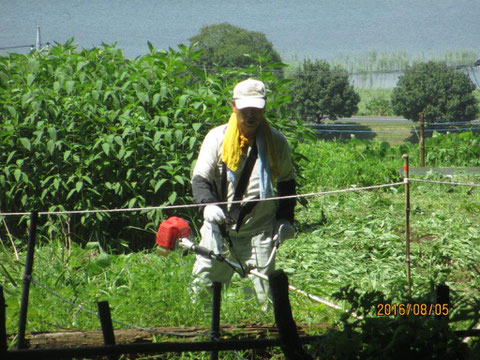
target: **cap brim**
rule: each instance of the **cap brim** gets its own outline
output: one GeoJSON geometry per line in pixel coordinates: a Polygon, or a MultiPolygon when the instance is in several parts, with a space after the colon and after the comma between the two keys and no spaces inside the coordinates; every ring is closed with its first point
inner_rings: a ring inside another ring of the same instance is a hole
{"type": "Polygon", "coordinates": [[[238,109],[242,109],[250,107],[262,109],[265,107],[265,99],[263,98],[254,98],[250,97],[252,98],[247,98],[235,99],[235,105],[238,109]]]}

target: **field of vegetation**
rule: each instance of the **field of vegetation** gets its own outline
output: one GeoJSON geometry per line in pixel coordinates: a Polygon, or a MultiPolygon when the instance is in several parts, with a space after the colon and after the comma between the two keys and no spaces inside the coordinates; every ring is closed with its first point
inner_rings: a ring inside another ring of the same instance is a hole
{"type": "MultiPolygon", "coordinates": [[[[365,315],[371,321],[382,321],[382,324],[366,323],[362,326],[391,326],[380,330],[387,337],[396,329],[395,318],[380,318],[375,315],[375,304],[385,298],[395,303],[432,300],[434,285],[447,284],[451,289],[451,327],[464,329],[475,326],[478,321],[479,260],[480,230],[477,222],[480,211],[480,191],[473,187],[412,183],[412,298],[407,297],[405,257],[403,185],[384,189],[311,197],[306,207],[299,206],[297,213],[297,236],[282,246],[278,253],[278,267],[286,271],[292,284],[310,293],[336,302],[365,315]]],[[[70,244],[65,236],[48,237],[46,233],[39,231],[40,243],[37,247],[33,277],[36,282],[51,289],[68,301],[63,301],[39,286],[32,287],[28,317],[28,331],[57,331],[61,329],[99,329],[98,318],[83,309],[95,310],[96,301],[109,300],[114,320],[143,327],[209,325],[210,313],[200,304],[192,303],[188,286],[194,258],[175,253],[168,257],[160,257],[153,248],[154,232],[150,233],[152,247],[141,251],[125,251],[121,255],[103,248],[98,243],[70,244]]],[[[301,144],[299,150],[309,160],[304,169],[305,178],[300,192],[305,193],[389,183],[401,180],[401,154],[406,152],[415,158],[417,151],[412,146],[390,147],[383,143],[357,140],[345,143],[323,141],[301,144]]],[[[369,338],[346,336],[346,326],[355,320],[344,318],[341,312],[292,293],[291,298],[295,320],[314,333],[327,333],[331,342],[346,341],[350,344],[369,338]]],[[[16,260],[12,247],[5,243],[1,247],[1,268],[7,300],[7,332],[14,334],[17,326],[22,275],[25,253],[24,240],[16,239],[20,260],[16,260]]],[[[244,297],[243,288],[249,282],[238,277],[223,295],[221,324],[273,324],[273,314],[260,312],[255,300],[244,297]]],[[[433,154],[454,143],[459,152],[466,153],[480,137],[449,135],[437,137],[431,148],[433,154]]],[[[454,165],[479,166],[480,156],[475,152],[470,158],[459,159],[454,151],[430,161],[433,166],[454,165]]],[[[335,352],[331,356],[347,358],[363,351],[388,351],[370,348],[375,342],[343,349],[348,353],[335,352]]],[[[477,184],[479,179],[461,176],[449,180],[477,184]]],[[[433,325],[427,323],[423,334],[428,341],[433,325]]],[[[439,179],[434,174],[428,179],[439,179]]]]}
{"type": "MultiPolygon", "coordinates": [[[[6,212],[40,210],[123,208],[191,203],[188,179],[204,131],[224,120],[232,80],[253,73],[256,69],[207,76],[188,67],[189,49],[156,53],[128,62],[114,47],[77,52],[70,45],[54,48],[51,54],[0,58],[1,159],[0,184],[7,190],[0,195],[0,208],[6,212]]],[[[403,185],[370,190],[312,196],[297,207],[297,235],[279,248],[276,265],[288,274],[290,283],[312,294],[320,296],[364,316],[363,321],[293,293],[291,297],[294,319],[310,334],[326,334],[323,342],[307,347],[310,352],[331,359],[360,359],[393,358],[400,348],[413,359],[452,358],[473,359],[480,346],[478,339],[462,342],[451,330],[475,328],[479,322],[480,265],[480,190],[478,177],[459,174],[447,180],[473,185],[461,186],[411,182],[412,294],[407,293],[405,253],[405,198],[403,185]],[[431,316],[376,316],[377,303],[432,302],[436,285],[447,284],[451,290],[450,327],[431,316]]],[[[203,303],[192,302],[190,289],[193,254],[172,253],[169,257],[159,257],[154,246],[155,231],[161,220],[172,215],[186,216],[197,230],[198,219],[193,211],[148,210],[114,214],[97,213],[66,216],[41,216],[28,315],[27,332],[100,329],[95,302],[109,300],[115,328],[126,328],[129,324],[144,327],[210,326],[210,311],[203,303]]],[[[273,90],[269,120],[288,135],[298,168],[300,194],[402,182],[402,154],[409,154],[412,166],[419,166],[418,144],[390,144],[386,141],[351,139],[347,141],[317,140],[300,124],[281,119],[285,101],[283,84],[267,71],[256,74],[273,90]]],[[[7,216],[0,218],[0,272],[7,305],[7,333],[16,334],[25,257],[27,217],[7,216]]],[[[455,166],[480,167],[480,136],[467,132],[460,134],[436,134],[427,140],[427,166],[455,166]]],[[[250,281],[236,277],[229,289],[223,292],[221,325],[274,324],[272,311],[261,312],[255,300],[245,296],[243,289],[250,281]]],[[[282,359],[279,348],[263,358],[282,359]]],[[[225,360],[250,355],[223,353],[225,360]]],[[[432,172],[422,179],[446,180],[432,172]]],[[[182,359],[199,359],[199,354],[185,354],[182,359]]],[[[168,336],[156,335],[156,341],[173,340],[168,336]]],[[[13,336],[8,346],[16,344],[13,336]]]]}

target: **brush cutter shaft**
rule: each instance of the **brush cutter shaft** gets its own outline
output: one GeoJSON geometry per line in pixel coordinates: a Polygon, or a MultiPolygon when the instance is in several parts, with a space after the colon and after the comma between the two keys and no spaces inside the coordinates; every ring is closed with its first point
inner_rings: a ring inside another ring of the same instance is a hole
{"type": "MultiPolygon", "coordinates": [[[[182,238],[178,240],[178,246],[183,248],[187,250],[191,250],[197,254],[206,257],[217,260],[217,261],[224,262],[237,269],[243,272],[244,271],[259,278],[267,281],[269,280],[267,275],[261,273],[255,269],[251,268],[247,268],[243,267],[239,264],[230,260],[219,254],[214,253],[213,251],[201,246],[195,244],[187,238],[182,238]]],[[[290,290],[309,298],[310,299],[328,306],[339,310],[343,310],[341,307],[329,301],[322,299],[317,296],[309,294],[304,291],[299,289],[292,285],[288,285],[289,289],[290,290]]],[[[354,313],[351,315],[357,318],[361,318],[362,317],[354,313]]],[[[274,247],[274,252],[276,249],[274,247]]]]}
{"type": "Polygon", "coordinates": [[[183,248],[187,250],[191,250],[195,253],[208,258],[217,260],[217,261],[225,263],[236,269],[241,271],[243,273],[246,269],[239,264],[230,260],[219,254],[213,253],[215,252],[204,247],[197,245],[191,241],[187,238],[182,238],[178,240],[178,246],[183,248]]]}
{"type": "MultiPolygon", "coordinates": [[[[324,300],[314,295],[309,294],[304,291],[297,288],[291,285],[289,285],[289,290],[296,292],[305,296],[317,302],[322,303],[331,307],[342,310],[342,308],[341,307],[326,300],[324,300]]],[[[269,280],[267,276],[261,273],[260,273],[254,269],[252,269],[249,273],[265,280],[269,280]]]]}
{"type": "MultiPolygon", "coordinates": [[[[197,245],[187,238],[191,234],[189,226],[185,220],[175,217],[171,217],[160,225],[157,235],[156,242],[163,255],[166,255],[177,246],[187,250],[191,250],[195,253],[204,257],[216,260],[227,264],[244,277],[249,273],[261,279],[268,281],[268,276],[251,267],[243,266],[236,262],[230,260],[221,255],[205,247],[197,245]]],[[[274,247],[265,267],[272,261],[279,245],[285,240],[291,238],[294,234],[294,228],[289,224],[283,223],[279,225],[274,238],[274,247]]],[[[336,309],[343,310],[340,306],[310,294],[289,284],[289,290],[296,292],[310,299],[336,309]]],[[[352,313],[351,315],[357,318],[362,319],[359,315],[352,313]]]]}
{"type": "MultiPolygon", "coordinates": [[[[308,293],[304,291],[299,289],[292,285],[288,285],[289,290],[290,290],[307,297],[310,299],[328,306],[339,310],[343,310],[341,307],[329,301],[322,299],[317,296],[309,294],[308,293]]],[[[249,273],[260,278],[268,281],[268,276],[265,275],[259,272],[254,269],[250,269],[249,273]]],[[[354,313],[352,313],[352,316],[358,319],[359,319],[363,318],[361,316],[354,313]]]]}
{"type": "Polygon", "coordinates": [[[191,241],[187,238],[180,238],[178,241],[178,246],[179,246],[187,250],[191,250],[197,254],[198,254],[205,257],[212,258],[216,258],[214,251],[211,250],[201,246],[197,245],[191,241]]]}

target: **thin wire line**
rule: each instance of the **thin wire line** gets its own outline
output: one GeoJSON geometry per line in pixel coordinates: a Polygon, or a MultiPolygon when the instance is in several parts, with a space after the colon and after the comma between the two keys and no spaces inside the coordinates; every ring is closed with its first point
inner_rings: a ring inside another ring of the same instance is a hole
{"type": "MultiPolygon", "coordinates": [[[[114,209],[75,210],[71,211],[50,211],[38,212],[38,215],[60,215],[75,214],[98,213],[128,212],[145,211],[162,210],[181,209],[206,206],[207,205],[222,205],[238,203],[272,201],[285,199],[302,198],[313,197],[317,196],[350,192],[354,192],[396,186],[404,184],[404,182],[393,183],[363,187],[356,187],[344,189],[312,193],[273,197],[265,199],[248,199],[236,201],[231,201],[207,203],[197,204],[199,203],[180,205],[174,205],[156,206],[136,208],[130,208],[124,209],[120,208],[114,209]]],[[[0,216],[22,216],[29,215],[31,212],[18,212],[4,213],[0,212],[0,216]]]]}
{"type": "MultiPolygon", "coordinates": [[[[363,124],[358,126],[357,122],[388,122],[392,121],[403,122],[410,122],[413,124],[414,122],[408,119],[401,118],[397,118],[379,117],[378,118],[372,117],[375,121],[369,121],[370,117],[360,118],[355,117],[351,118],[342,118],[342,121],[352,121],[352,123],[331,123],[309,124],[305,124],[314,128],[328,127],[326,128],[346,127],[363,126],[363,124]]],[[[443,126],[466,125],[475,125],[479,124],[477,121],[473,120],[469,122],[441,122],[431,123],[425,124],[428,126],[443,126]]]]}
{"type": "Polygon", "coordinates": [[[410,181],[419,182],[430,183],[434,183],[448,185],[464,186],[475,187],[480,187],[480,184],[473,184],[465,183],[451,182],[439,181],[422,179],[414,178],[407,178],[406,180],[410,181]]]}
{"type": "MultiPolygon", "coordinates": [[[[206,336],[206,333],[194,334],[180,333],[160,331],[152,328],[147,328],[132,324],[117,320],[112,319],[112,322],[116,323],[120,325],[126,326],[151,333],[165,335],[184,337],[193,337],[206,336]]],[[[65,303],[68,304],[94,316],[99,317],[99,314],[79,304],[77,304],[65,298],[51,289],[37,281],[32,277],[30,277],[31,282],[35,285],[41,288],[52,295],[56,297],[65,303]]]]}
{"type": "MultiPolygon", "coordinates": [[[[316,132],[339,133],[414,133],[416,129],[408,130],[376,130],[378,131],[370,130],[341,130],[331,129],[333,130],[325,129],[315,129],[316,132]]],[[[476,128],[460,129],[424,129],[424,132],[454,132],[475,131],[479,131],[480,127],[474,127],[476,128]]]]}
{"type": "Polygon", "coordinates": [[[79,304],[74,303],[71,301],[63,297],[51,289],[44,285],[38,282],[32,277],[30,277],[31,282],[36,286],[37,286],[66,303],[81,310],[97,317],[99,317],[98,313],[86,308],[83,306],[79,304]]]}

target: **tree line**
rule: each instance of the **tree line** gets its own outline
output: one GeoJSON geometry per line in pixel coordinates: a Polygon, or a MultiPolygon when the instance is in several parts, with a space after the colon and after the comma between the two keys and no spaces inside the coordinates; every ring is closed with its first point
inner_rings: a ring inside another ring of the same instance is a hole
{"type": "MultiPolygon", "coordinates": [[[[391,106],[395,114],[417,122],[422,111],[425,123],[438,122],[470,121],[476,118],[478,111],[478,101],[474,94],[476,87],[467,75],[449,66],[445,62],[431,61],[409,66],[398,81],[391,99],[391,106]]],[[[327,61],[319,59],[313,60],[305,59],[291,75],[286,78],[283,69],[277,71],[276,76],[288,82],[290,101],[288,108],[290,115],[309,121],[320,122],[325,119],[335,120],[340,117],[350,117],[358,111],[359,96],[349,81],[348,71],[339,66],[331,66],[327,61]]],[[[241,68],[262,63],[281,63],[281,57],[264,33],[246,30],[228,23],[203,26],[198,34],[189,39],[195,49],[201,50],[201,54],[196,61],[196,65],[208,72],[218,71],[219,68],[241,68]]]]}

